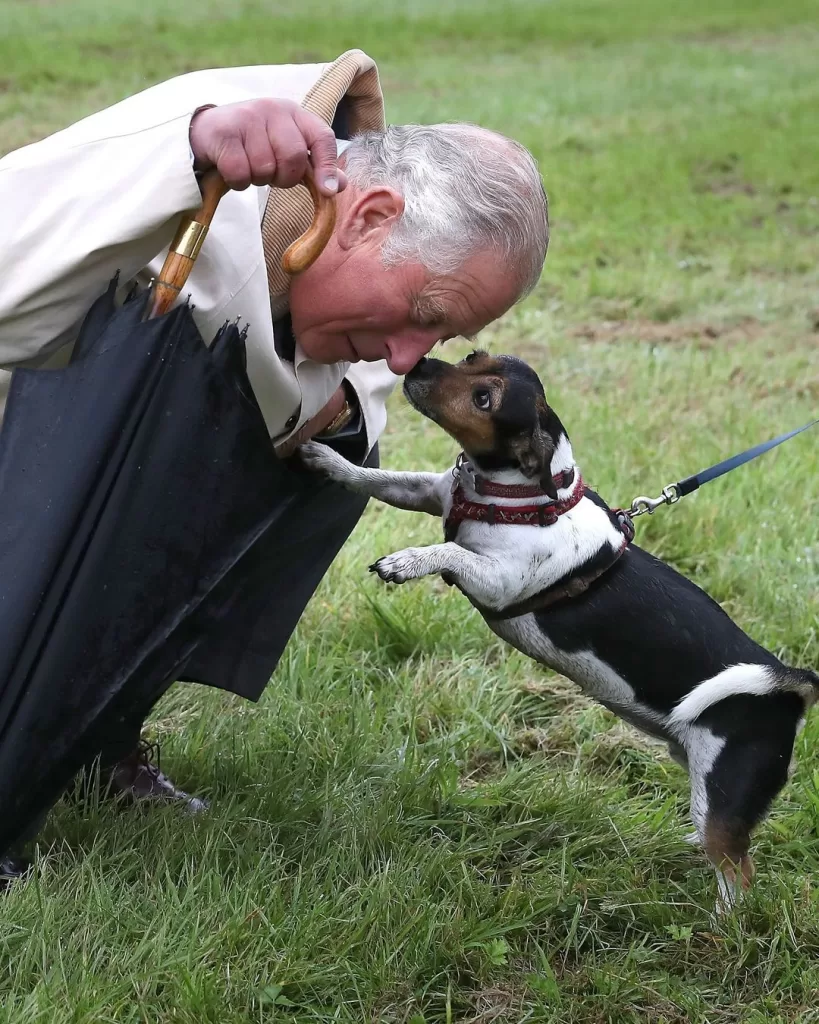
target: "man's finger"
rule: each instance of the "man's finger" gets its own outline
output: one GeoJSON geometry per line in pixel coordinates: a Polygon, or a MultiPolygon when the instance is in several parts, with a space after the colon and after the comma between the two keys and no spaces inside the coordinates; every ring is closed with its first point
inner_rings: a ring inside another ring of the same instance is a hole
{"type": "Polygon", "coordinates": [[[277,171],[277,161],[264,123],[260,118],[250,124],[245,132],[244,139],[244,148],[250,168],[252,184],[256,186],[269,185],[273,181],[277,171]]]}
{"type": "Polygon", "coordinates": [[[340,182],[337,161],[337,147],[335,137],[331,129],[318,118],[305,111],[300,111],[297,121],[310,151],[310,161],[314,178],[319,189],[324,195],[333,196],[340,190],[340,182]]]}
{"type": "Polygon", "coordinates": [[[308,164],[308,154],[305,140],[298,126],[291,120],[284,120],[279,123],[268,127],[268,133],[273,132],[271,142],[275,153],[277,166],[275,185],[280,188],[290,188],[303,180],[308,164]]]}
{"type": "Polygon", "coordinates": [[[251,170],[247,155],[240,139],[235,135],[222,146],[215,161],[215,165],[229,187],[234,190],[243,191],[251,185],[251,170]]]}

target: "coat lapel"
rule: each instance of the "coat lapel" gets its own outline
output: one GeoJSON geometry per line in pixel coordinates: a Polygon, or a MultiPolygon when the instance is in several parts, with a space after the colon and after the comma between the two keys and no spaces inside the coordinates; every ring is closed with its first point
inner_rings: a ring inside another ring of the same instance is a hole
{"type": "MultiPolygon", "coordinates": [[[[373,60],[360,50],[354,49],[346,52],[327,67],[305,96],[302,106],[332,125],[340,99],[346,98],[346,122],[350,135],[369,130],[383,130],[385,126],[384,107],[377,68],[373,60]]],[[[300,185],[290,189],[271,188],[262,222],[262,233],[272,313],[275,322],[286,310],[290,278],[281,268],[281,258],[286,248],[307,229],[312,219],[313,209],[307,189],[300,185]]]]}

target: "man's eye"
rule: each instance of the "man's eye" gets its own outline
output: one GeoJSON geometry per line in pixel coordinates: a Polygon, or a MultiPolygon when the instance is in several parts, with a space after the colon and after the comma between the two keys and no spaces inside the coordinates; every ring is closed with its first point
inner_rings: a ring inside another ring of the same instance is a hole
{"type": "Polygon", "coordinates": [[[478,409],[485,411],[491,408],[491,393],[485,389],[479,389],[473,392],[473,402],[478,409]]]}

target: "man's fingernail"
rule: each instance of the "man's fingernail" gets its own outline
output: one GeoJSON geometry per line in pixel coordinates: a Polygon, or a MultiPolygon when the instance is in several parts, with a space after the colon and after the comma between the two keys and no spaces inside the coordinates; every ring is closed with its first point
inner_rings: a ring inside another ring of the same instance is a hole
{"type": "Polygon", "coordinates": [[[337,192],[338,190],[338,179],[335,177],[328,177],[324,179],[324,186],[328,191],[337,192]]]}

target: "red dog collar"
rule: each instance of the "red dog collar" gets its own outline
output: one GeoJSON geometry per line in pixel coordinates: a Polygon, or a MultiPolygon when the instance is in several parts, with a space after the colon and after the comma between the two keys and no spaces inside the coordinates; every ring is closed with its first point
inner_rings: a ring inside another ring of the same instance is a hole
{"type": "MultiPolygon", "coordinates": [[[[571,471],[576,477],[575,485],[569,497],[553,502],[522,506],[503,506],[473,502],[467,499],[460,483],[456,487],[453,497],[453,503],[445,524],[445,531],[448,538],[452,534],[459,523],[466,520],[486,523],[492,525],[521,525],[545,527],[555,524],[560,516],[574,508],[584,496],[584,487],[581,475],[571,471]]],[[[503,497],[521,497],[530,495],[510,494],[511,486],[504,490],[503,497]]],[[[538,488],[536,494],[543,493],[538,488]]],[[[492,485],[499,488],[505,485],[492,485]]]]}
{"type": "MultiPolygon", "coordinates": [[[[500,484],[475,475],[474,486],[477,493],[484,496],[508,498],[547,497],[546,493],[537,485],[510,485],[500,484]]],[[[575,468],[571,468],[551,477],[557,489],[564,489],[572,486],[576,476],[575,468]]]]}

